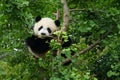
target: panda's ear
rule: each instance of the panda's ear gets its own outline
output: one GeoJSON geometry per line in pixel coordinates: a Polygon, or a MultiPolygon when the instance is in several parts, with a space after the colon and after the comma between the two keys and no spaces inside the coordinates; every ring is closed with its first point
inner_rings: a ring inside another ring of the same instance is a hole
{"type": "Polygon", "coordinates": [[[55,20],[55,25],[59,27],[60,25],[60,21],[59,20],[55,20]]]}
{"type": "Polygon", "coordinates": [[[41,17],[39,16],[37,16],[35,20],[37,22],[41,20],[41,17]]]}

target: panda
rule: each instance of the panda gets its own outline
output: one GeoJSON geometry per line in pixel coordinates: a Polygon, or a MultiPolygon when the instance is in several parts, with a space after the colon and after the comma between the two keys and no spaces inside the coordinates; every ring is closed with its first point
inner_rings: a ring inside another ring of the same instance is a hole
{"type": "MultiPolygon", "coordinates": [[[[34,34],[26,39],[25,42],[30,53],[32,53],[35,58],[39,58],[45,56],[45,55],[50,49],[50,40],[53,38],[51,37],[54,32],[59,30],[60,22],[59,20],[54,20],[50,18],[44,17],[46,18],[42,18],[39,16],[37,16],[35,20],[35,23],[32,29],[33,29],[34,34]]],[[[69,38],[68,37],[68,41],[63,43],[62,46],[62,48],[69,47],[72,43],[71,39],[69,38]]],[[[72,63],[70,62],[72,61],[68,62],[62,65],[69,65],[67,64],[72,63]]],[[[64,56],[66,59],[66,57],[63,53],[62,56],[64,56]]]]}

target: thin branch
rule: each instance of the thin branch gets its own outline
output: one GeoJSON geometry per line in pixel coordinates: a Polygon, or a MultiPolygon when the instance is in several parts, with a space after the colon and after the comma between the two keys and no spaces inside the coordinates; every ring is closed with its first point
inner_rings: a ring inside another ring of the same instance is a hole
{"type": "Polygon", "coordinates": [[[52,13],[56,16],[56,20],[59,20],[60,18],[60,11],[58,9],[56,13],[52,13]]]}
{"type": "MultiPolygon", "coordinates": [[[[69,12],[78,11],[88,11],[90,9],[70,9],[69,12]]],[[[93,9],[93,11],[104,12],[106,11],[95,9],[93,9]]]]}
{"type": "Polygon", "coordinates": [[[63,31],[67,31],[68,30],[69,22],[69,8],[68,8],[66,0],[61,0],[61,2],[63,5],[63,14],[64,12],[63,21],[64,21],[63,24],[64,28],[62,28],[63,31]]]}
{"type": "Polygon", "coordinates": [[[85,9],[70,9],[69,11],[71,12],[76,11],[88,11],[85,9]]]}
{"type": "MultiPolygon", "coordinates": [[[[109,31],[103,35],[96,41],[94,41],[96,42],[92,44],[78,53],[78,55],[82,54],[86,53],[87,52],[93,48],[98,44],[105,38],[107,37],[107,36],[111,31],[113,29],[109,29],[111,30],[109,31]]],[[[64,64],[71,61],[70,60],[69,58],[68,58],[62,63],[64,64]]],[[[73,55],[72,57],[76,57],[77,55],[73,55]]]]}
{"type": "Polygon", "coordinates": [[[0,55],[0,60],[1,60],[7,57],[7,56],[11,56],[7,53],[3,53],[5,54],[0,55]]]}

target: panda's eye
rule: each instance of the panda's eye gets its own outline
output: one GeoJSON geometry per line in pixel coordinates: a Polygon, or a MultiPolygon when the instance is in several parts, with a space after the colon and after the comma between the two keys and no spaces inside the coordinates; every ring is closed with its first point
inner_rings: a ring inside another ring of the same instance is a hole
{"type": "Polygon", "coordinates": [[[43,27],[42,25],[39,29],[38,27],[38,31],[40,31],[43,27]]]}
{"type": "Polygon", "coordinates": [[[47,28],[48,32],[51,33],[52,32],[50,28],[47,28]]]}

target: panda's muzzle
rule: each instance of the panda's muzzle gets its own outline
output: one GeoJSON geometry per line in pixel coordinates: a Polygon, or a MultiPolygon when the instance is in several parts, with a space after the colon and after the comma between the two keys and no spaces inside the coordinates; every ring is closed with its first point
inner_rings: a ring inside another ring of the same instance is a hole
{"type": "Polygon", "coordinates": [[[41,35],[46,35],[46,33],[41,33],[41,35]]]}

